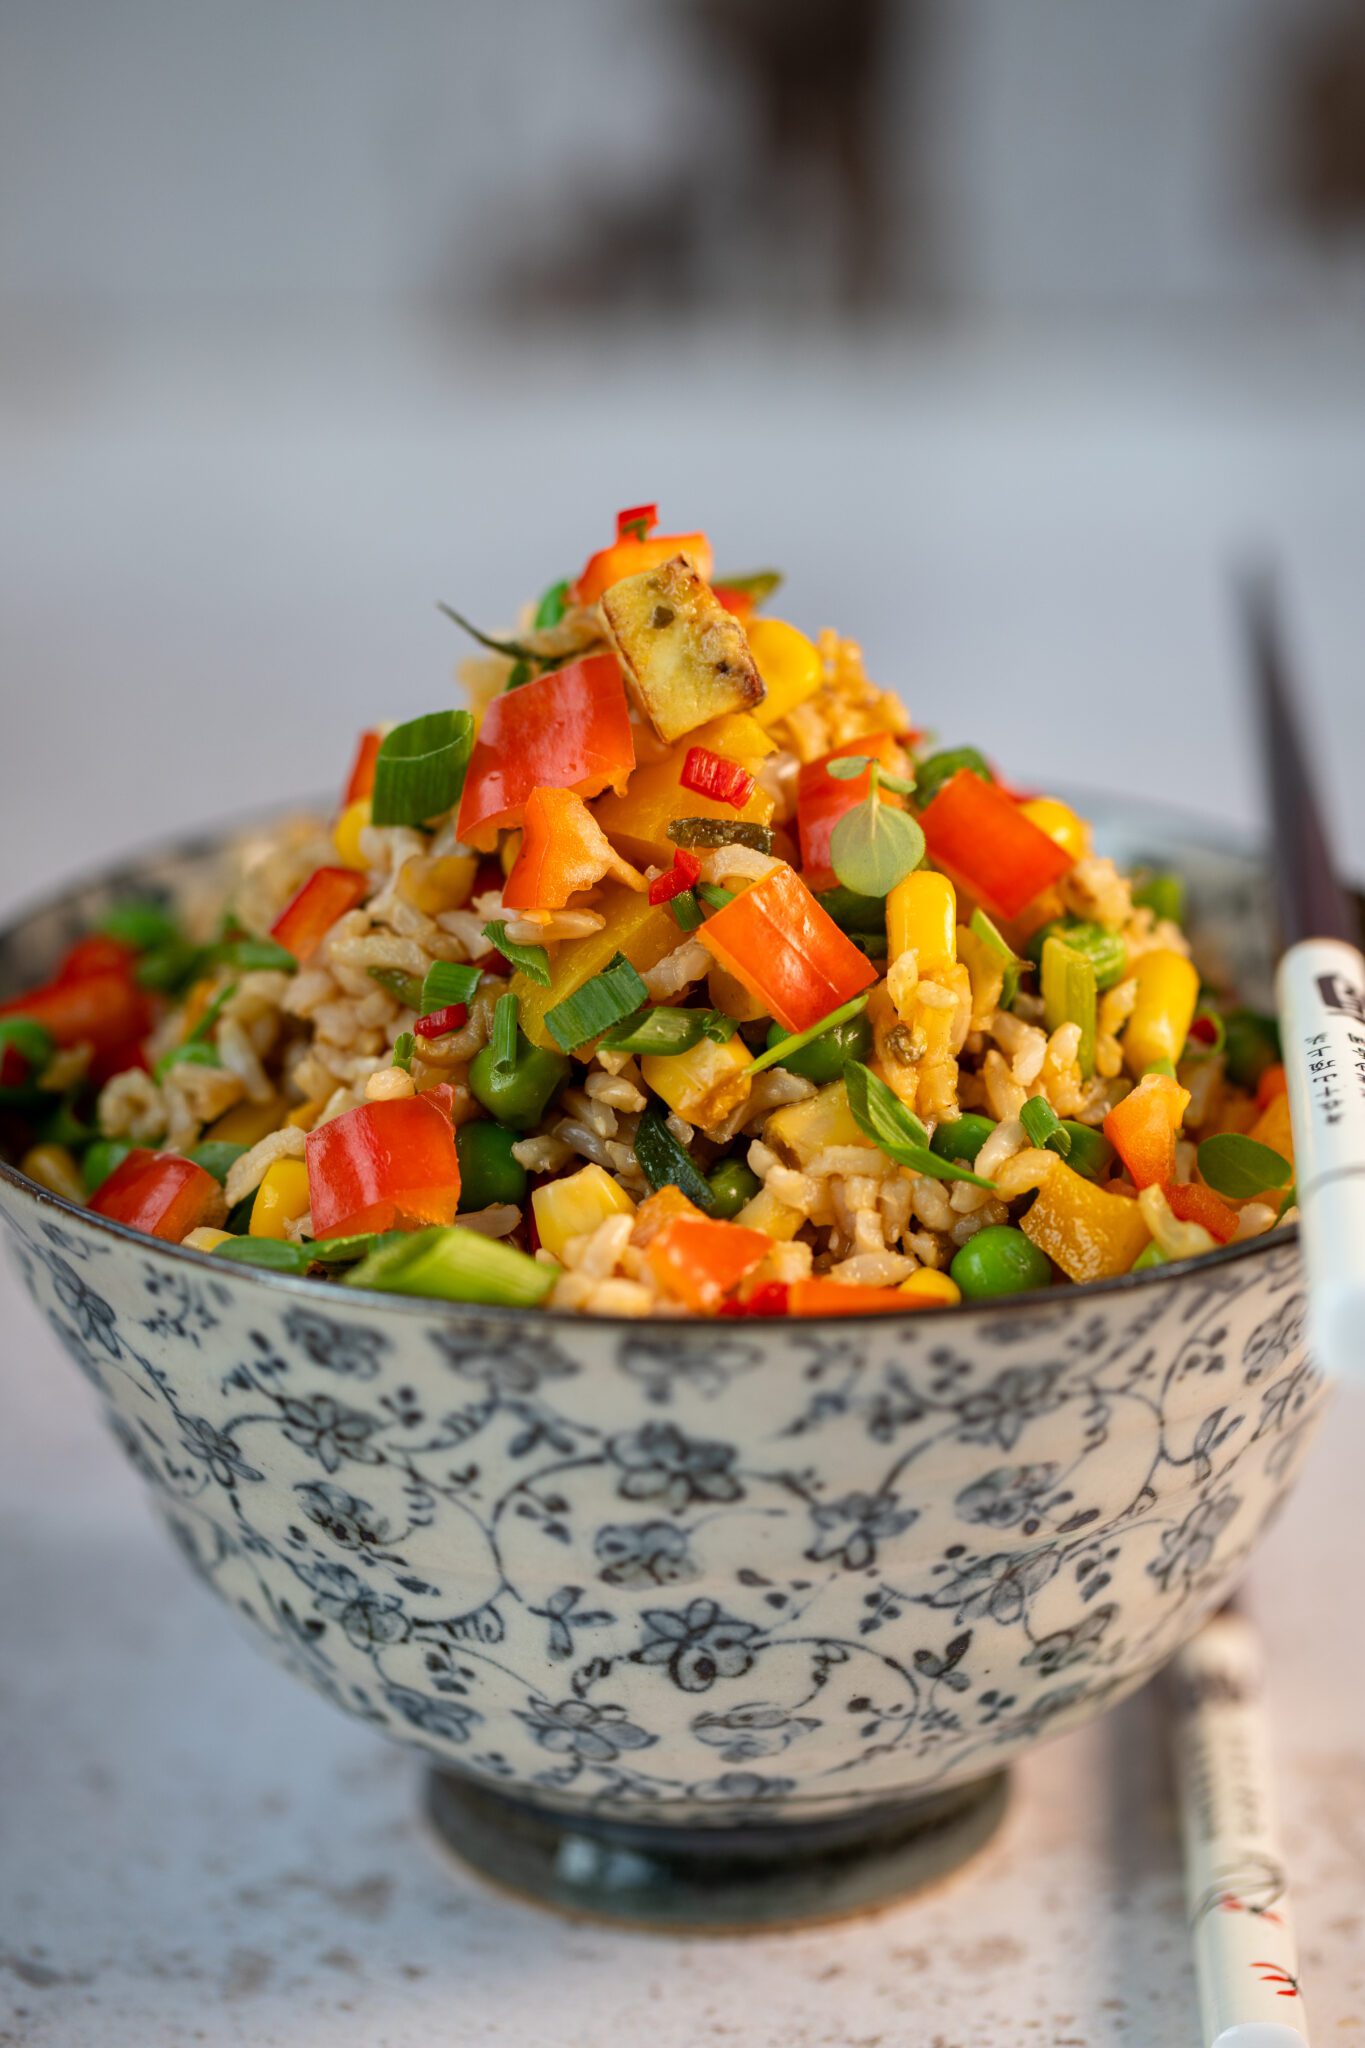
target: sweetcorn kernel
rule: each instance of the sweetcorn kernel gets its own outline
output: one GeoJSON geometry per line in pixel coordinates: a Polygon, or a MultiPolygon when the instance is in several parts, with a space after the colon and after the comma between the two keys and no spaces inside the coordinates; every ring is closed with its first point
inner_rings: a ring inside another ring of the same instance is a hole
{"type": "Polygon", "coordinates": [[[251,1212],[249,1234],[254,1237],[284,1239],[289,1225],[306,1214],[310,1204],[307,1167],[305,1160],[294,1158],[279,1158],[269,1166],[258,1188],[251,1212]]]}

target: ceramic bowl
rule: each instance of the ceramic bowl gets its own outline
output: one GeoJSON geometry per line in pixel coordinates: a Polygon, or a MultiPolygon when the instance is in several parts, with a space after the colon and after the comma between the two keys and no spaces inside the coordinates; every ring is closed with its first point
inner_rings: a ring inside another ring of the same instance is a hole
{"type": "MultiPolygon", "coordinates": [[[[985,1836],[1000,1811],[1002,1767],[1032,1744],[1112,1706],[1157,1669],[1226,1595],[1296,1476],[1321,1409],[1321,1385],[1304,1356],[1302,1273],[1292,1233],[1108,1284],[898,1318],[743,1324],[637,1323],[437,1306],[228,1266],[93,1217],[2,1169],[0,1206],[13,1254],[42,1318],[91,1384],[182,1555],[270,1654],[340,1708],[434,1761],[433,1807],[447,1832],[487,1872],[564,1904],[697,1925],[789,1918],[876,1901],[985,1836]]],[[[1126,857],[1153,852],[1190,875],[1197,924],[1249,987],[1264,973],[1260,879],[1249,856],[1152,816],[1088,805],[1104,845],[1126,857]]],[[[29,916],[0,941],[0,988],[31,980],[113,894],[181,885],[212,857],[203,847],[143,861],[29,916]]]]}

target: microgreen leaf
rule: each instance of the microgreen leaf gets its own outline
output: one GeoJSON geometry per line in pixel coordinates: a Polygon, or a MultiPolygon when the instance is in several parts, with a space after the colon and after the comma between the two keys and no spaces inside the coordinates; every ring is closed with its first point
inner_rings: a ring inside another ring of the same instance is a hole
{"type": "Polygon", "coordinates": [[[1218,1193],[1235,1200],[1248,1199],[1266,1191],[1286,1187],[1294,1177],[1292,1163],[1272,1148],[1239,1133],[1223,1132],[1206,1139],[1199,1145],[1197,1155],[1199,1171],[1204,1181],[1218,1193]]]}
{"type": "Polygon", "coordinates": [[[863,896],[882,897],[922,863],[925,852],[925,835],[916,821],[906,812],[881,802],[876,791],[876,775],[867,798],[847,812],[836,824],[830,837],[829,858],[838,880],[843,886],[863,896]]]}

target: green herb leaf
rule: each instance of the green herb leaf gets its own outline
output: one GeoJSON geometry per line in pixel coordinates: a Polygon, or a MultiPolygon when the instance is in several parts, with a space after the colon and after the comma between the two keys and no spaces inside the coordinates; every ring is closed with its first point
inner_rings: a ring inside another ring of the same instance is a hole
{"type": "Polygon", "coordinates": [[[28,1080],[36,1077],[46,1066],[55,1052],[55,1040],[45,1026],[33,1019],[20,1015],[0,1018],[0,1054],[11,1047],[23,1057],[28,1069],[28,1080]]]}
{"type": "Polygon", "coordinates": [[[674,1136],[661,1116],[651,1110],[642,1116],[637,1127],[634,1147],[636,1158],[652,1191],[674,1185],[704,1213],[713,1214],[716,1207],[716,1197],[708,1182],[695,1166],[686,1150],[674,1136]]]}
{"type": "Polygon", "coordinates": [[[545,657],[525,643],[511,639],[501,639],[488,635],[448,604],[438,601],[436,608],[478,643],[489,650],[534,664],[544,661],[545,657]]]}
{"type": "Polygon", "coordinates": [[[496,920],[484,925],[483,934],[494,948],[516,969],[538,985],[548,987],[552,983],[548,951],[543,945],[513,943],[507,936],[506,921],[496,920]]]}
{"type": "Polygon", "coordinates": [[[1063,1159],[1069,1158],[1072,1148],[1072,1135],[1043,1097],[1033,1097],[1026,1101],[1020,1112],[1020,1120],[1033,1146],[1054,1150],[1063,1159]]]}
{"type": "Polygon", "coordinates": [[[562,1051],[571,1052],[644,1005],[648,999],[648,988],[624,954],[617,953],[605,969],[582,985],[578,990],[546,1011],[543,1022],[562,1051]]]}
{"type": "Polygon", "coordinates": [[[533,621],[536,630],[547,630],[559,625],[568,608],[569,586],[568,581],[560,581],[550,586],[540,598],[533,621]]]}
{"type": "Polygon", "coordinates": [[[962,769],[969,769],[985,781],[994,782],[997,778],[984,756],[976,747],[965,746],[936,752],[916,765],[917,801],[921,809],[925,808],[952,777],[962,769]]]}
{"type": "Polygon", "coordinates": [[[835,825],[830,839],[829,858],[838,880],[846,888],[866,897],[883,897],[923,861],[926,841],[918,823],[905,811],[881,802],[874,787],[866,799],[851,809],[835,825]]]}
{"type": "Polygon", "coordinates": [[[460,796],[473,744],[473,720],[467,711],[441,710],[401,724],[385,734],[376,757],[371,819],[376,826],[418,826],[450,810],[460,796]]]}
{"type": "Polygon", "coordinates": [[[692,890],[683,890],[668,900],[671,913],[679,929],[686,934],[696,930],[704,920],[696,892],[692,890]]]}
{"type": "Polygon", "coordinates": [[[1230,1199],[1245,1200],[1267,1191],[1285,1188],[1293,1180],[1293,1168],[1290,1162],[1271,1147],[1243,1135],[1226,1131],[1206,1139],[1198,1146],[1197,1156],[1199,1172],[1204,1181],[1217,1192],[1230,1199]]]}
{"type": "Polygon", "coordinates": [[[871,757],[864,755],[846,755],[829,760],[826,764],[826,773],[832,778],[838,780],[855,780],[867,770],[870,764],[871,757]]]}
{"type": "Polygon", "coordinates": [[[504,692],[515,690],[533,679],[535,672],[530,662],[524,659],[517,659],[508,673],[504,687],[504,692]]]}
{"type": "Polygon", "coordinates": [[[713,588],[721,588],[746,595],[756,608],[780,588],[784,580],[783,572],[768,569],[741,575],[718,575],[713,580],[713,588]]]}
{"type": "Polygon", "coordinates": [[[751,1076],[769,1067],[780,1064],[828,1032],[860,1015],[867,1007],[870,995],[865,992],[833,1010],[811,1027],[781,1038],[758,1056],[746,1071],[751,1076]]]}
{"type": "Polygon", "coordinates": [[[230,1168],[249,1148],[243,1144],[211,1140],[202,1142],[187,1155],[193,1163],[200,1165],[222,1184],[225,1183],[230,1168]]]}
{"type": "Polygon", "coordinates": [[[415,1051],[416,1042],[414,1032],[404,1031],[397,1036],[392,1049],[391,1064],[406,1072],[410,1072],[412,1059],[415,1051]]]}
{"type": "Polygon", "coordinates": [[[478,987],[481,971],[477,966],[437,961],[429,968],[420,988],[420,1014],[427,1015],[453,1005],[468,1004],[478,987]]]}
{"type": "Polygon", "coordinates": [[[424,983],[417,977],[398,969],[372,967],[368,969],[369,975],[404,1007],[420,1013],[423,1009],[424,983]]]}
{"type": "Polygon", "coordinates": [[[772,849],[772,833],[769,827],[747,821],[697,817],[673,819],[667,826],[667,836],[674,845],[690,848],[699,846],[709,848],[738,844],[769,855],[772,849]]]}
{"type": "Polygon", "coordinates": [[[493,1071],[495,1075],[508,1075],[514,1070],[517,1058],[519,1001],[515,993],[509,992],[498,998],[494,1008],[491,1042],[493,1071]]]}
{"type": "Polygon", "coordinates": [[[890,1158],[920,1175],[943,1180],[964,1180],[988,1189],[994,1184],[952,1160],[931,1152],[926,1126],[896,1098],[895,1093],[862,1063],[850,1061],[843,1071],[850,1109],[861,1130],[890,1158]]]}
{"type": "Polygon", "coordinates": [[[1041,977],[1045,1029],[1050,1033],[1064,1023],[1073,1022],[1080,1026],[1081,1034],[1077,1057],[1081,1075],[1087,1079],[1093,1074],[1097,1018],[1096,972],[1093,961],[1057,936],[1050,936],[1042,948],[1041,977]]]}

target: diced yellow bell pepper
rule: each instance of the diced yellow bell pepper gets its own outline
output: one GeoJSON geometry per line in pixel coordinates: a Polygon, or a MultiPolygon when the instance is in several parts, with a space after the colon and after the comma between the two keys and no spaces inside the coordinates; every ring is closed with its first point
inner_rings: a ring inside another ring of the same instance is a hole
{"type": "Polygon", "coordinates": [[[1024,1234],[1074,1281],[1082,1282],[1111,1277],[1128,1271],[1151,1237],[1137,1200],[1103,1189],[1058,1161],[1044,1178],[1035,1199],[1020,1223],[1024,1234]]]}
{"type": "Polygon", "coordinates": [[[84,1205],[89,1199],[75,1158],[67,1147],[56,1143],[40,1143],[29,1148],[20,1159],[20,1171],[43,1188],[74,1203],[84,1205]]]}
{"type": "Polygon", "coordinates": [[[333,831],[333,839],[339,859],[347,868],[362,872],[366,869],[367,863],[360,849],[360,836],[371,824],[372,807],[370,798],[362,798],[346,806],[337,821],[333,831]]]}
{"type": "Polygon", "coordinates": [[[215,1251],[219,1245],[231,1241],[231,1232],[206,1226],[199,1226],[192,1230],[181,1241],[183,1246],[208,1253],[215,1251]]]}
{"type": "Polygon", "coordinates": [[[605,917],[603,930],[562,945],[552,959],[551,984],[544,988],[519,971],[512,977],[508,988],[519,997],[519,1024],[533,1044],[548,1050],[559,1049],[544,1023],[545,1012],[577,991],[584,983],[607,967],[614,955],[620,951],[640,973],[646,972],[684,941],[684,935],[666,905],[650,906],[645,895],[613,882],[603,886],[592,908],[605,917]]]}
{"type": "Polygon", "coordinates": [[[769,1013],[763,1000],[755,995],[734,975],[718,962],[713,962],[707,977],[707,990],[712,1006],[723,1014],[740,1023],[754,1022],[767,1017],[769,1013]]]}
{"type": "Polygon", "coordinates": [[[1028,800],[1020,805],[1021,813],[1076,860],[1087,857],[1091,850],[1090,826],[1072,808],[1059,800],[1045,796],[1028,800]]]}
{"type": "Polygon", "coordinates": [[[573,1174],[546,1183],[532,1190],[532,1203],[541,1245],[556,1258],[562,1260],[566,1246],[573,1238],[589,1234],[614,1214],[635,1215],[635,1204],[610,1174],[597,1164],[588,1164],[573,1174]]]}
{"type": "Polygon", "coordinates": [[[763,726],[771,726],[816,692],[824,679],[823,664],[817,647],[801,631],[778,619],[758,617],[748,627],[749,648],[765,687],[765,698],[755,709],[755,715],[763,726]]]}
{"type": "Polygon", "coordinates": [[[1293,1138],[1287,1094],[1281,1093],[1272,1099],[1253,1124],[1248,1134],[1252,1139],[1271,1148],[1293,1164],[1294,1157],[1293,1138]]]}
{"type": "Polygon", "coordinates": [[[922,1267],[900,1284],[900,1292],[914,1301],[935,1305],[957,1305],[961,1300],[961,1290],[949,1274],[927,1267],[922,1267]]]}
{"type": "Polygon", "coordinates": [[[705,1037],[679,1056],[647,1055],[641,1059],[640,1068],[644,1082],[680,1116],[704,1127],[721,1124],[747,1093],[749,1085],[744,1075],[754,1059],[738,1033],[722,1044],[705,1037]]]}
{"type": "Polygon", "coordinates": [[[659,759],[642,762],[632,773],[624,794],[604,793],[591,807],[598,824],[618,851],[637,866],[671,866],[676,849],[666,833],[669,822],[683,816],[768,824],[775,811],[775,798],[757,785],[742,810],[683,788],[680,779],[690,747],[702,746],[753,770],[775,745],[749,713],[726,714],[697,729],[659,759]]]}
{"type": "Polygon", "coordinates": [[[204,1133],[205,1140],[253,1146],[283,1123],[291,1105],[280,1097],[273,1097],[265,1103],[242,1101],[226,1111],[204,1133]]]}
{"type": "Polygon", "coordinates": [[[889,954],[893,961],[908,950],[915,949],[920,974],[933,974],[955,962],[957,909],[954,885],[945,875],[929,870],[919,870],[908,875],[887,895],[886,910],[889,954]]]}
{"type": "Polygon", "coordinates": [[[856,1146],[876,1150],[851,1114],[844,1081],[840,1080],[821,1088],[816,1095],[777,1109],[764,1125],[764,1141],[786,1159],[803,1168],[826,1148],[856,1146]]]}
{"type": "Polygon", "coordinates": [[[1142,954],[1132,967],[1137,984],[1137,995],[1122,1037],[1123,1058],[1130,1074],[1140,1077],[1150,1065],[1163,1059],[1179,1062],[1198,1002],[1199,976],[1191,961],[1175,950],[1160,948],[1142,954]]]}
{"type": "Polygon", "coordinates": [[[781,1242],[789,1242],[795,1238],[806,1220],[801,1211],[783,1202],[764,1187],[746,1203],[734,1220],[743,1226],[762,1231],[775,1240],[781,1242]]]}
{"type": "Polygon", "coordinates": [[[408,859],[400,870],[397,886],[399,896],[412,907],[432,918],[447,911],[464,907],[470,897],[478,865],[478,857],[469,853],[437,856],[416,855],[408,859]]]}
{"type": "Polygon", "coordinates": [[[972,1003],[971,1030],[981,1030],[986,1028],[1000,1003],[1004,988],[1005,964],[994,949],[967,925],[958,925],[955,936],[959,958],[968,971],[972,1003]]]}
{"type": "Polygon", "coordinates": [[[307,1213],[310,1203],[307,1167],[304,1159],[282,1158],[272,1162],[258,1187],[250,1215],[249,1236],[282,1240],[287,1236],[287,1227],[307,1213]]]}

